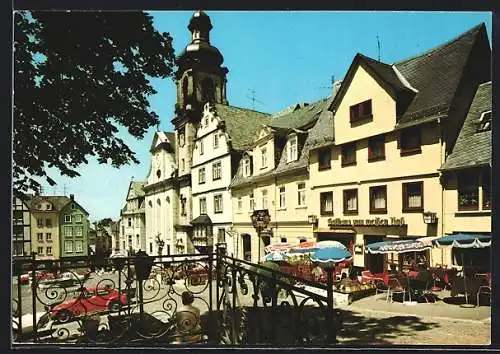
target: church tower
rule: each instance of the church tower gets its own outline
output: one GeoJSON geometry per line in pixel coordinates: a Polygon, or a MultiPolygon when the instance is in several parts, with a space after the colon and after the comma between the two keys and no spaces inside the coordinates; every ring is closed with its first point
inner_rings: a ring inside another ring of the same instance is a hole
{"type": "Polygon", "coordinates": [[[191,41],[177,59],[178,69],[176,73],[177,101],[175,108],[176,117],[172,121],[176,131],[178,148],[179,177],[190,173],[194,135],[203,110],[203,106],[206,102],[217,103],[227,105],[226,92],[226,76],[228,69],[222,66],[223,57],[217,48],[210,44],[210,30],[213,28],[209,17],[204,11],[196,11],[191,18],[188,27],[191,34],[191,41]]]}
{"type": "Polygon", "coordinates": [[[191,187],[191,171],[195,134],[202,116],[204,104],[208,102],[227,105],[226,92],[226,76],[228,69],[222,66],[223,57],[217,48],[210,44],[210,33],[212,26],[209,16],[202,11],[196,11],[191,18],[188,27],[191,34],[191,41],[179,56],[176,61],[178,69],[176,73],[177,101],[175,108],[175,118],[171,121],[175,128],[176,141],[177,181],[177,215],[175,223],[177,248],[177,253],[181,253],[193,251],[193,244],[189,241],[192,234],[192,229],[190,223],[193,217],[191,187]]]}

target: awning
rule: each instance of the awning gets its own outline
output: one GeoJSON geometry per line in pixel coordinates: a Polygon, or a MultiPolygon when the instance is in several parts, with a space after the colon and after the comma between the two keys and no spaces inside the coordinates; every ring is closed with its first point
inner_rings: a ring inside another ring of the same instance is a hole
{"type": "Polygon", "coordinates": [[[491,234],[485,234],[463,233],[457,233],[455,234],[447,235],[443,237],[436,239],[432,241],[433,245],[440,247],[448,247],[446,246],[461,248],[482,248],[491,246],[491,234]]]}
{"type": "Polygon", "coordinates": [[[416,239],[414,240],[408,240],[386,241],[373,243],[366,246],[366,252],[373,254],[383,254],[394,253],[417,252],[426,250],[432,248],[431,244],[416,239]]]}
{"type": "Polygon", "coordinates": [[[212,223],[211,219],[210,218],[207,214],[201,214],[201,215],[197,217],[190,222],[191,225],[211,225],[212,223]]]}

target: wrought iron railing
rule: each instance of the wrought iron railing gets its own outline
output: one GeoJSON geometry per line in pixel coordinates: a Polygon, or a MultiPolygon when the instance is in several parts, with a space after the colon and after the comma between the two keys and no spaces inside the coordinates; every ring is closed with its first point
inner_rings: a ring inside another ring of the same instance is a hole
{"type": "Polygon", "coordinates": [[[150,256],[139,254],[133,257],[107,259],[97,262],[91,258],[56,261],[33,260],[14,260],[14,274],[12,290],[12,341],[14,345],[29,343],[41,345],[54,343],[66,345],[84,343],[88,346],[112,346],[119,345],[162,346],[194,344],[229,345],[299,345],[306,343],[334,344],[339,323],[333,308],[332,275],[328,285],[312,282],[225,255],[222,247],[217,253],[167,256],[150,256]],[[308,285],[309,289],[301,287],[300,283],[308,285]],[[111,270],[103,275],[101,269],[111,270]],[[328,296],[320,295],[319,289],[328,296]]]}

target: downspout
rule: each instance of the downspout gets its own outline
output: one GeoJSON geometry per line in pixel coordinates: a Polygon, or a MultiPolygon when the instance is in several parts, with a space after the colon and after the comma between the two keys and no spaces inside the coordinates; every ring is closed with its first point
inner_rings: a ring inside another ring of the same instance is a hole
{"type": "MultiPolygon", "coordinates": [[[[443,172],[440,172],[440,182],[442,191],[441,192],[441,238],[444,234],[444,218],[445,220],[444,212],[445,208],[444,207],[444,195],[445,191],[444,182],[444,178],[443,172]]],[[[444,163],[443,158],[443,152],[445,141],[443,138],[443,132],[441,124],[441,118],[438,118],[438,124],[440,131],[439,139],[440,147],[440,162],[441,166],[444,163]]],[[[444,251],[442,247],[441,250],[441,264],[444,264],[444,251]]]]}

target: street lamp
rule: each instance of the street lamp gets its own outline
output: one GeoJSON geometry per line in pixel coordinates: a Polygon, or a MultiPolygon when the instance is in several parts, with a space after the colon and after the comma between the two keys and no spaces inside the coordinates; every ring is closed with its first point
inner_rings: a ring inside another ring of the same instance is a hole
{"type": "Polygon", "coordinates": [[[159,252],[159,256],[163,255],[162,254],[162,252],[165,242],[165,241],[160,238],[161,233],[159,233],[156,235],[155,242],[158,248],[159,252]]]}
{"type": "Polygon", "coordinates": [[[265,229],[266,229],[270,222],[270,215],[268,209],[264,209],[260,210],[256,210],[252,213],[251,218],[253,227],[256,229],[259,240],[259,260],[261,256],[261,232],[265,229]]]}

